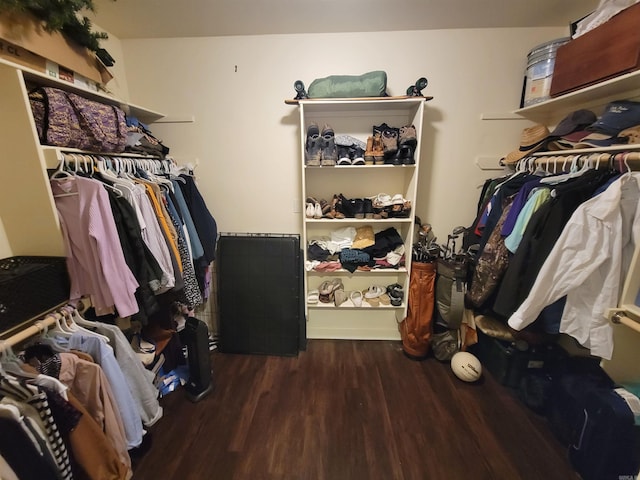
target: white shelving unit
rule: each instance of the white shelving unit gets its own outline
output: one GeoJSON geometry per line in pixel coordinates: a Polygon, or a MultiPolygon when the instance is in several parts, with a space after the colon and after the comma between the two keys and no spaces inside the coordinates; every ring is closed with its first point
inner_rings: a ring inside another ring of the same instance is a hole
{"type": "Polygon", "coordinates": [[[64,245],[54,201],[50,188],[46,169],[56,164],[62,149],[40,145],[28,98],[28,86],[35,85],[51,86],[73,92],[101,102],[119,106],[126,112],[134,115],[147,124],[164,117],[160,113],[124,102],[104,94],[84,89],[70,83],[52,78],[23,66],[0,59],[0,103],[2,110],[0,117],[0,156],[4,170],[0,184],[0,217],[13,255],[65,256],[64,245]]]}
{"type": "MultiPolygon", "coordinates": [[[[300,119],[300,161],[302,165],[302,206],[308,197],[330,201],[334,194],[342,194],[347,198],[364,198],[386,193],[392,196],[399,193],[415,207],[422,132],[425,98],[390,97],[381,99],[319,99],[301,100],[298,104],[300,119]],[[372,133],[372,126],[384,123],[394,127],[415,125],[418,143],[415,153],[416,165],[373,165],[317,167],[304,165],[304,155],[307,126],[314,121],[322,128],[324,124],[331,125],[337,135],[350,135],[365,142],[372,133]]],[[[352,273],[343,269],[332,272],[305,271],[304,280],[305,293],[320,286],[323,282],[337,277],[343,281],[345,291],[366,290],[372,285],[386,286],[397,282],[404,287],[405,295],[401,306],[384,306],[372,307],[364,301],[362,307],[356,307],[348,300],[338,307],[331,303],[306,304],[307,338],[360,339],[400,339],[398,324],[406,315],[414,226],[414,209],[407,218],[369,219],[307,219],[302,208],[302,237],[306,264],[307,258],[307,246],[312,239],[330,236],[332,231],[348,226],[358,227],[369,224],[376,233],[391,227],[395,228],[405,242],[405,266],[397,269],[377,269],[365,272],[357,271],[352,273]]]]}

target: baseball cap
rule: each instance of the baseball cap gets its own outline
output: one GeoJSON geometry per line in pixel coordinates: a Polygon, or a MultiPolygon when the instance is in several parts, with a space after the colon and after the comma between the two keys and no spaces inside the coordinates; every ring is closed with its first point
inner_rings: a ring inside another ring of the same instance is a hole
{"type": "Polygon", "coordinates": [[[597,116],[592,111],[585,109],[579,109],[569,114],[557,124],[557,125],[550,134],[551,137],[562,137],[577,131],[583,130],[597,121],[597,116]]]}
{"type": "Polygon", "coordinates": [[[621,131],[640,124],[640,102],[625,100],[621,100],[608,103],[603,113],[599,119],[588,127],[589,130],[615,137],[621,131]]]}

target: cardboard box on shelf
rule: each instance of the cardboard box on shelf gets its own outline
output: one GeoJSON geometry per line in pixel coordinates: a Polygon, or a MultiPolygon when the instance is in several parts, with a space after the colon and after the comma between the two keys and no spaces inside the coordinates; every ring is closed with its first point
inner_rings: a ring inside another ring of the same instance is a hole
{"type": "Polygon", "coordinates": [[[91,51],[74,43],[66,38],[60,32],[47,32],[44,28],[42,22],[30,15],[14,15],[2,14],[0,18],[0,43],[4,46],[0,51],[0,57],[29,67],[38,71],[47,72],[46,65],[47,60],[96,83],[104,85],[110,81],[113,77],[109,71],[91,51]]]}
{"type": "Polygon", "coordinates": [[[614,16],[606,22],[563,45],[556,52],[555,64],[550,91],[550,95],[554,97],[636,70],[640,69],[640,31],[637,27],[640,23],[640,4],[634,4],[614,16]]]}

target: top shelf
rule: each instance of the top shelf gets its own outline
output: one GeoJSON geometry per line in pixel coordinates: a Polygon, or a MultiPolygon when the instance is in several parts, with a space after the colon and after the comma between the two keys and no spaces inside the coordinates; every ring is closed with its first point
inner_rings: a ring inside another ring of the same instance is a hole
{"type": "Polygon", "coordinates": [[[4,59],[0,59],[0,63],[15,68],[21,72],[25,81],[39,85],[58,88],[81,95],[84,97],[107,104],[119,106],[126,114],[134,116],[144,123],[152,123],[164,117],[164,114],[134,104],[124,102],[114,97],[98,91],[90,90],[81,86],[54,78],[25,66],[8,61],[4,59]]]}
{"type": "Polygon", "coordinates": [[[640,69],[584,88],[546,101],[516,110],[515,113],[534,122],[548,125],[555,125],[568,114],[578,109],[584,108],[592,110],[599,115],[607,104],[615,100],[640,100],[640,69]]]}
{"type": "Polygon", "coordinates": [[[386,97],[368,97],[346,98],[317,98],[297,100],[298,99],[285,99],[285,104],[290,105],[297,105],[301,104],[310,105],[316,104],[317,105],[333,105],[337,103],[344,104],[352,104],[363,105],[368,104],[377,105],[381,102],[388,102],[391,104],[399,102],[405,102],[409,101],[413,103],[432,100],[432,96],[390,96],[386,97]]]}

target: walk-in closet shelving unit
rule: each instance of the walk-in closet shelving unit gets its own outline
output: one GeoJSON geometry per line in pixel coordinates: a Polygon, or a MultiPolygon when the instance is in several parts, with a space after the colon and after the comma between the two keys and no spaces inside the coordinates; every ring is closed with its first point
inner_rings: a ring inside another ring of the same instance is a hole
{"type": "Polygon", "coordinates": [[[399,339],[398,323],[406,316],[413,236],[418,174],[425,98],[420,97],[406,98],[389,97],[381,99],[312,99],[299,101],[302,177],[302,205],[308,197],[330,201],[334,194],[342,194],[347,198],[373,197],[381,193],[392,195],[400,194],[411,203],[412,209],[408,218],[368,219],[347,218],[343,219],[309,219],[302,211],[302,234],[306,264],[308,243],[315,238],[330,237],[332,231],[348,226],[358,227],[370,225],[375,233],[391,227],[395,228],[404,240],[405,250],[405,266],[400,268],[350,272],[343,269],[333,272],[321,272],[305,269],[304,282],[305,292],[316,289],[325,281],[340,278],[347,293],[356,290],[365,291],[372,285],[386,286],[397,282],[404,287],[405,295],[401,306],[385,306],[371,307],[366,301],[358,308],[349,300],[338,307],[331,303],[306,304],[307,334],[309,338],[365,339],[399,339]],[[374,125],[386,124],[395,127],[414,124],[418,139],[414,165],[304,166],[304,155],[307,127],[314,121],[322,129],[325,124],[332,126],[336,135],[350,135],[366,142],[374,125]]]}
{"type": "MultiPolygon", "coordinates": [[[[637,70],[534,105],[516,110],[515,113],[535,122],[543,123],[551,128],[568,114],[578,109],[590,109],[597,115],[601,114],[608,103],[617,100],[627,100],[640,101],[640,70],[637,70]]],[[[640,245],[638,245],[634,254],[629,272],[621,287],[622,292],[618,308],[610,310],[611,318],[617,313],[632,330],[640,331],[640,245]]],[[[544,163],[547,158],[560,156],[569,157],[576,155],[603,154],[603,159],[622,152],[630,152],[633,159],[628,162],[628,167],[632,170],[639,170],[638,154],[640,153],[640,143],[631,145],[616,145],[609,147],[573,150],[565,150],[561,152],[537,152],[534,156],[538,157],[540,162],[544,163]]],[[[560,157],[554,162],[563,162],[560,157]]]]}
{"type": "Polygon", "coordinates": [[[0,184],[0,217],[12,255],[43,255],[64,256],[64,247],[58,218],[48,179],[47,168],[54,168],[62,149],[40,145],[28,98],[28,88],[32,85],[51,86],[76,93],[101,102],[120,106],[126,113],[134,115],[144,123],[151,123],[163,117],[160,113],[127,103],[101,93],[86,90],[64,81],[54,79],[34,70],[0,59],[0,104],[2,108],[0,115],[0,156],[4,170],[0,184]]]}

